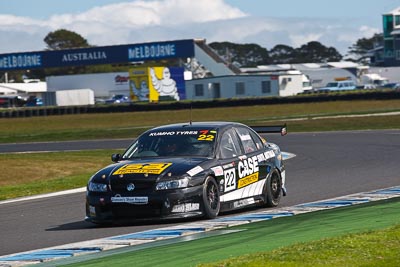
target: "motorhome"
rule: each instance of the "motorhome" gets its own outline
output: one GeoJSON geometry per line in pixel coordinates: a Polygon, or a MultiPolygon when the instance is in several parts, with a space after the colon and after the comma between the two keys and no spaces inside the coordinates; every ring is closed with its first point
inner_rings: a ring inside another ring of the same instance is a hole
{"type": "Polygon", "coordinates": [[[374,73],[370,73],[366,74],[363,74],[360,78],[361,85],[366,89],[380,88],[383,87],[389,82],[387,78],[381,76],[381,75],[374,73]]]}

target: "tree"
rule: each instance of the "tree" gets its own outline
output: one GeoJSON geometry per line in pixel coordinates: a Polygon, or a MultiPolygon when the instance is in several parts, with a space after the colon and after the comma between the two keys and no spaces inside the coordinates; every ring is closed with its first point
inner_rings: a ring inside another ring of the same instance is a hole
{"type": "MultiPolygon", "coordinates": [[[[59,50],[75,48],[80,48],[91,47],[87,40],[77,33],[64,29],[60,29],[53,32],[48,33],[44,40],[47,45],[47,50],[59,50]]],[[[75,67],[70,67],[56,68],[46,69],[45,71],[41,70],[33,73],[39,76],[62,75],[67,74],[88,73],[92,72],[90,67],[84,66],[79,66],[75,67]]]]}
{"type": "Polygon", "coordinates": [[[277,64],[288,64],[292,63],[295,59],[296,55],[295,54],[295,49],[289,46],[281,44],[279,44],[275,46],[269,51],[269,54],[272,60],[272,63],[277,64]]]}
{"type": "Polygon", "coordinates": [[[373,49],[377,46],[383,44],[383,34],[381,33],[376,33],[370,38],[362,38],[357,40],[355,44],[348,48],[349,50],[348,54],[345,56],[349,56],[348,60],[350,60],[358,62],[363,62],[367,55],[369,51],[373,49]]]}
{"type": "Polygon", "coordinates": [[[210,47],[214,49],[223,59],[230,63],[232,63],[241,67],[253,67],[258,65],[262,65],[269,64],[270,60],[268,50],[256,44],[238,44],[227,42],[214,42],[210,43],[210,47]]]}
{"type": "Polygon", "coordinates": [[[74,32],[68,30],[62,29],[60,29],[53,32],[50,32],[44,39],[44,41],[47,45],[47,49],[50,50],[58,50],[74,48],[79,48],[90,47],[86,39],[85,39],[80,35],[74,32]]]}
{"type": "Polygon", "coordinates": [[[333,62],[340,61],[343,57],[335,48],[331,47],[327,47],[316,41],[312,41],[305,44],[295,50],[295,55],[296,55],[295,59],[293,63],[312,63],[333,62]]]}

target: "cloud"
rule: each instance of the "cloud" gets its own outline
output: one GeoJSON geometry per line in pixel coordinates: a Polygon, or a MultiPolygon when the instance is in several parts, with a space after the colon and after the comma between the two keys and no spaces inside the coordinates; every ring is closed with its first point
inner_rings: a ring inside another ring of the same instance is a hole
{"type": "Polygon", "coordinates": [[[136,1],[126,2],[102,6],[93,8],[85,12],[75,15],[71,14],[57,15],[51,17],[49,23],[58,28],[63,25],[86,22],[95,22],[100,23],[105,22],[116,27],[127,27],[140,28],[150,26],[174,26],[189,23],[199,23],[211,21],[216,21],[226,19],[232,19],[246,16],[246,14],[238,9],[226,4],[221,0],[204,0],[195,2],[184,0],[172,0],[142,1],[138,0],[136,1]]]}
{"type": "Polygon", "coordinates": [[[41,50],[45,49],[44,37],[50,32],[62,28],[76,32],[86,38],[91,45],[111,45],[157,41],[200,38],[206,38],[208,43],[215,41],[226,41],[238,43],[255,43],[269,49],[278,44],[284,44],[297,47],[310,41],[318,41],[327,46],[332,46],[336,48],[344,55],[348,47],[361,37],[369,37],[376,29],[361,25],[357,22],[328,19],[308,19],[252,17],[238,9],[227,4],[222,0],[204,0],[200,1],[174,0],[155,0],[151,1],[137,0],[96,7],[78,14],[66,14],[54,15],[46,20],[39,20],[0,14],[0,24],[1,42],[0,53],[41,50]]]}
{"type": "Polygon", "coordinates": [[[4,14],[0,14],[0,27],[3,28],[9,27],[11,28],[15,27],[32,25],[37,26],[41,26],[41,23],[38,21],[33,19],[27,18],[4,14]]]}

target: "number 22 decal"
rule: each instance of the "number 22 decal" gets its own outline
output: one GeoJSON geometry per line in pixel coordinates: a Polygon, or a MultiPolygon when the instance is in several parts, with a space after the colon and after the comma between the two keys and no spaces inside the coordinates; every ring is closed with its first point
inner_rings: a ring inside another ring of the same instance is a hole
{"type": "Polygon", "coordinates": [[[235,169],[233,168],[231,169],[229,169],[224,172],[225,184],[225,192],[231,191],[235,189],[236,189],[236,178],[235,169]]]}
{"type": "Polygon", "coordinates": [[[198,136],[198,140],[201,141],[213,141],[214,139],[214,135],[204,135],[202,134],[198,136]]]}
{"type": "Polygon", "coordinates": [[[199,130],[200,134],[197,139],[197,140],[202,141],[213,141],[215,137],[215,133],[216,133],[215,131],[203,130],[199,130]]]}

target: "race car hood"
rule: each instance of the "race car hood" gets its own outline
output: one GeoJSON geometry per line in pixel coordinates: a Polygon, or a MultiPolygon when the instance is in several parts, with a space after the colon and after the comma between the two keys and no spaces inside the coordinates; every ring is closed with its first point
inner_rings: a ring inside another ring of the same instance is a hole
{"type": "Polygon", "coordinates": [[[124,177],[130,179],[147,179],[145,180],[161,179],[165,176],[170,177],[178,177],[183,175],[191,170],[195,168],[207,160],[208,159],[202,158],[156,158],[158,159],[136,160],[130,160],[122,161],[116,164],[109,166],[107,173],[110,180],[116,179],[124,177]]]}

